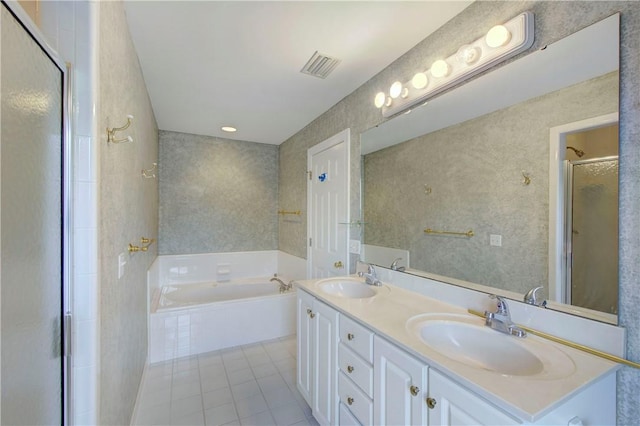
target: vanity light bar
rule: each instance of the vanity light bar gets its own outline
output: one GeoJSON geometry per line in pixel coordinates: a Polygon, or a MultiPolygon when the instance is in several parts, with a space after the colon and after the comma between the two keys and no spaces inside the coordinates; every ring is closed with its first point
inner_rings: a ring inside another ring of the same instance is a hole
{"type": "Polygon", "coordinates": [[[495,26],[484,36],[467,45],[461,46],[456,53],[445,59],[440,59],[434,62],[429,69],[418,73],[410,81],[403,83],[397,81],[392,84],[389,93],[379,92],[374,99],[375,106],[382,109],[383,117],[389,117],[426,100],[474,75],[531,47],[534,40],[534,15],[530,12],[525,12],[503,24],[495,26]]]}

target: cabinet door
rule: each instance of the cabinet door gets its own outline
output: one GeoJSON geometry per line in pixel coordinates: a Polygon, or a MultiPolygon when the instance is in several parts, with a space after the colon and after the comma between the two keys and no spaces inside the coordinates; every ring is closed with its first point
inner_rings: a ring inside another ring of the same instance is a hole
{"type": "Polygon", "coordinates": [[[297,294],[297,387],[309,406],[313,405],[311,400],[313,381],[313,360],[312,356],[313,352],[313,331],[312,326],[313,322],[311,316],[314,298],[304,291],[298,291],[297,294]]]}
{"type": "Polygon", "coordinates": [[[427,411],[425,399],[427,394],[427,375],[428,367],[405,352],[387,341],[374,336],[374,425],[422,425],[427,423],[427,411]]]}
{"type": "Polygon", "coordinates": [[[338,410],[337,375],[338,371],[337,360],[338,336],[337,328],[338,322],[338,312],[315,299],[313,310],[312,326],[314,333],[313,346],[314,369],[313,380],[312,405],[313,415],[320,424],[325,425],[337,424],[338,410]]]}
{"type": "Polygon", "coordinates": [[[505,414],[486,401],[432,369],[429,372],[429,396],[435,403],[434,408],[428,410],[429,426],[448,425],[464,426],[491,425],[516,425],[520,423],[505,414]]]}
{"type": "Polygon", "coordinates": [[[339,406],[339,425],[342,426],[362,426],[358,421],[344,404],[340,403],[339,406]]]}

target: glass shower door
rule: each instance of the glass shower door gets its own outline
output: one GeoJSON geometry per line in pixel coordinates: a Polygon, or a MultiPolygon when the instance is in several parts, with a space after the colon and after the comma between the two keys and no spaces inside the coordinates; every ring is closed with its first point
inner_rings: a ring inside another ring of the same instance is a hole
{"type": "Polygon", "coordinates": [[[1,423],[15,425],[59,424],[63,422],[63,327],[62,323],[63,265],[63,161],[63,89],[64,73],[3,2],[1,20],[1,60],[0,219],[1,359],[1,380],[2,386],[1,423]]]}
{"type": "Polygon", "coordinates": [[[567,228],[567,239],[570,250],[568,259],[570,263],[569,272],[570,292],[567,296],[570,304],[617,315],[618,282],[618,157],[613,157],[569,162],[569,171],[568,182],[571,199],[568,207],[567,228]]]}

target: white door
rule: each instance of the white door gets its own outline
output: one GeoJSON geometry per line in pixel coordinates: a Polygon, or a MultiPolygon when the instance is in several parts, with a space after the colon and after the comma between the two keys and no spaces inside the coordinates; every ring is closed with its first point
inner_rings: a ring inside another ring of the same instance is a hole
{"type": "Polygon", "coordinates": [[[307,269],[309,278],[321,278],[339,275],[345,275],[349,273],[348,245],[349,199],[349,175],[350,169],[349,164],[350,130],[346,130],[313,147],[308,150],[308,200],[307,204],[308,218],[308,244],[307,269]]]}
{"type": "Polygon", "coordinates": [[[63,155],[67,154],[64,133],[64,103],[65,66],[27,30],[32,25],[3,1],[1,8],[1,121],[0,152],[1,185],[0,210],[1,245],[0,253],[1,279],[1,423],[15,425],[60,424],[64,423],[64,375],[63,338],[69,335],[63,327],[63,279],[65,274],[63,237],[69,233],[64,227],[67,222],[63,210],[66,205],[63,155]]]}
{"type": "Polygon", "coordinates": [[[427,376],[428,367],[424,364],[388,342],[376,336],[374,340],[374,402],[374,425],[425,425],[427,420],[426,406],[427,376]]]}

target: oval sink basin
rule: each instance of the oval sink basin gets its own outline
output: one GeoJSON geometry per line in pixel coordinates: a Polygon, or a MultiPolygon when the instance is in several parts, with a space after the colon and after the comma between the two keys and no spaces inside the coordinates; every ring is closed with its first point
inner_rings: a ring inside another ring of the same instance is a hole
{"type": "Polygon", "coordinates": [[[365,284],[362,279],[347,277],[338,277],[336,278],[329,278],[318,282],[318,288],[323,292],[336,297],[359,299],[376,296],[383,287],[376,287],[365,284]]]}
{"type": "Polygon", "coordinates": [[[504,334],[485,326],[483,319],[461,315],[433,314],[415,317],[406,324],[409,330],[431,349],[448,358],[472,367],[504,375],[517,376],[538,376],[550,378],[563,377],[574,372],[575,366],[566,354],[552,346],[530,336],[523,339],[504,334]]]}

